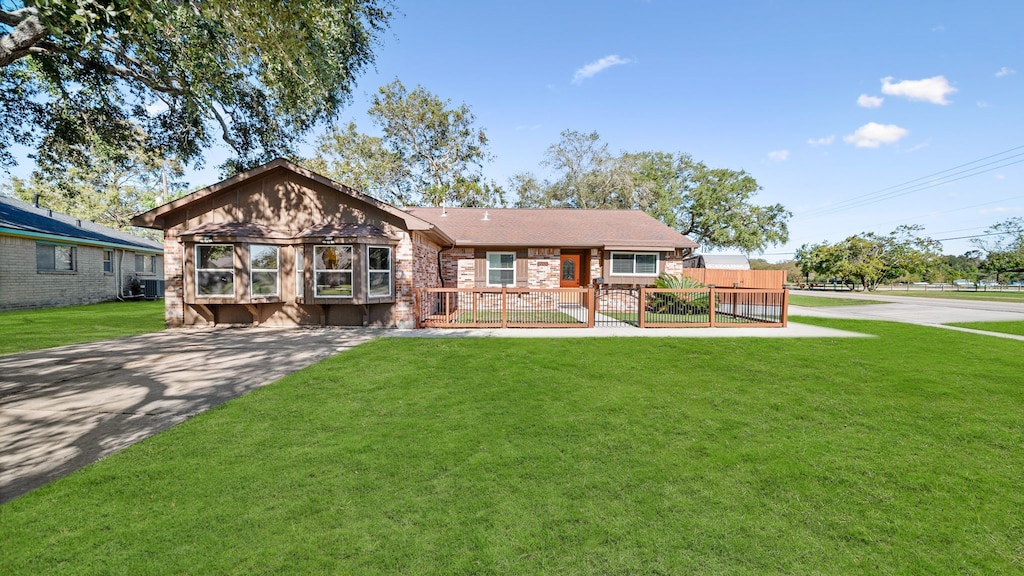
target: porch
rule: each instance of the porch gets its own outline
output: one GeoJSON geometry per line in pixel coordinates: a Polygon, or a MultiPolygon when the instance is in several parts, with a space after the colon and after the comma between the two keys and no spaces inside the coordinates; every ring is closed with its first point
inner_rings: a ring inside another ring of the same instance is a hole
{"type": "Polygon", "coordinates": [[[548,289],[516,288],[424,288],[416,292],[417,326],[423,328],[583,328],[606,327],[661,328],[752,327],[786,327],[788,319],[788,291],[784,289],[719,288],[712,286],[700,289],[663,289],[643,287],[622,287],[602,285],[597,287],[548,289]]]}

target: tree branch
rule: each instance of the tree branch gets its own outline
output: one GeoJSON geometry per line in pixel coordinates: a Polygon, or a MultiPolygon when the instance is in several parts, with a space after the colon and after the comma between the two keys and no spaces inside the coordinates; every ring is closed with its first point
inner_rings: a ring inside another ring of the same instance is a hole
{"type": "Polygon", "coordinates": [[[12,12],[0,11],[0,22],[13,27],[9,33],[0,39],[0,67],[4,67],[32,53],[35,46],[50,34],[49,32],[39,19],[35,8],[25,8],[12,12]]]}

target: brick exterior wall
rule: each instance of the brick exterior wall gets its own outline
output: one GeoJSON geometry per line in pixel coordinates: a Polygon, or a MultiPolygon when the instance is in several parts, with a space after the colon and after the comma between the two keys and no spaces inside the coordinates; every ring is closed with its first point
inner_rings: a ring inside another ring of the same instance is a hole
{"type": "Polygon", "coordinates": [[[529,248],[528,253],[528,287],[541,289],[560,288],[560,250],[556,248],[529,248]]]}
{"type": "Polygon", "coordinates": [[[183,264],[182,260],[183,246],[179,243],[176,230],[166,230],[164,234],[164,274],[166,279],[165,286],[165,322],[168,327],[181,327],[184,323],[183,277],[183,264]]]}
{"type": "MultiPolygon", "coordinates": [[[[603,278],[602,269],[602,257],[601,250],[596,248],[590,249],[590,273],[591,285],[599,278],[603,278]]],[[[607,279],[605,279],[606,283],[607,279]]]]}
{"type": "MultiPolygon", "coordinates": [[[[118,299],[120,287],[127,289],[125,280],[129,274],[135,273],[135,252],[114,249],[113,273],[103,272],[103,259],[106,248],[82,245],[75,245],[75,272],[36,271],[36,247],[38,242],[34,239],[3,235],[0,239],[0,310],[77,305],[118,299]],[[117,273],[119,261],[122,279],[118,281],[117,273]]],[[[142,278],[162,278],[159,274],[146,274],[142,278]]],[[[162,264],[162,258],[157,256],[157,271],[162,264]]]]}

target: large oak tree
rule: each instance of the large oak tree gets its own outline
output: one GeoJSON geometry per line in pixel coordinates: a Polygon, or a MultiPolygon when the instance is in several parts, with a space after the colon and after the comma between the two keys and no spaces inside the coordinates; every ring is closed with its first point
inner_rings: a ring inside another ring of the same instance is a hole
{"type": "Polygon", "coordinates": [[[12,144],[28,145],[49,167],[75,162],[94,141],[114,149],[143,132],[148,150],[187,162],[201,162],[201,152],[219,136],[236,154],[224,168],[227,173],[248,167],[278,155],[288,155],[296,138],[319,122],[335,118],[354,87],[356,76],[373,61],[373,48],[390,17],[388,0],[299,0],[291,2],[212,0],[60,0],[16,1],[0,0],[0,164],[13,164],[12,144]]]}

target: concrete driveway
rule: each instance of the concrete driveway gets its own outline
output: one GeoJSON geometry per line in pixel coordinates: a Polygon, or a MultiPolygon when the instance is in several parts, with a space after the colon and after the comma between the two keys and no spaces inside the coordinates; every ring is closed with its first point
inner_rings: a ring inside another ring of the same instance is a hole
{"type": "Polygon", "coordinates": [[[359,329],[302,329],[281,330],[259,329],[175,330],[116,340],[64,347],[0,357],[0,503],[5,502],[221,403],[372,338],[378,331],[359,329]]]}

